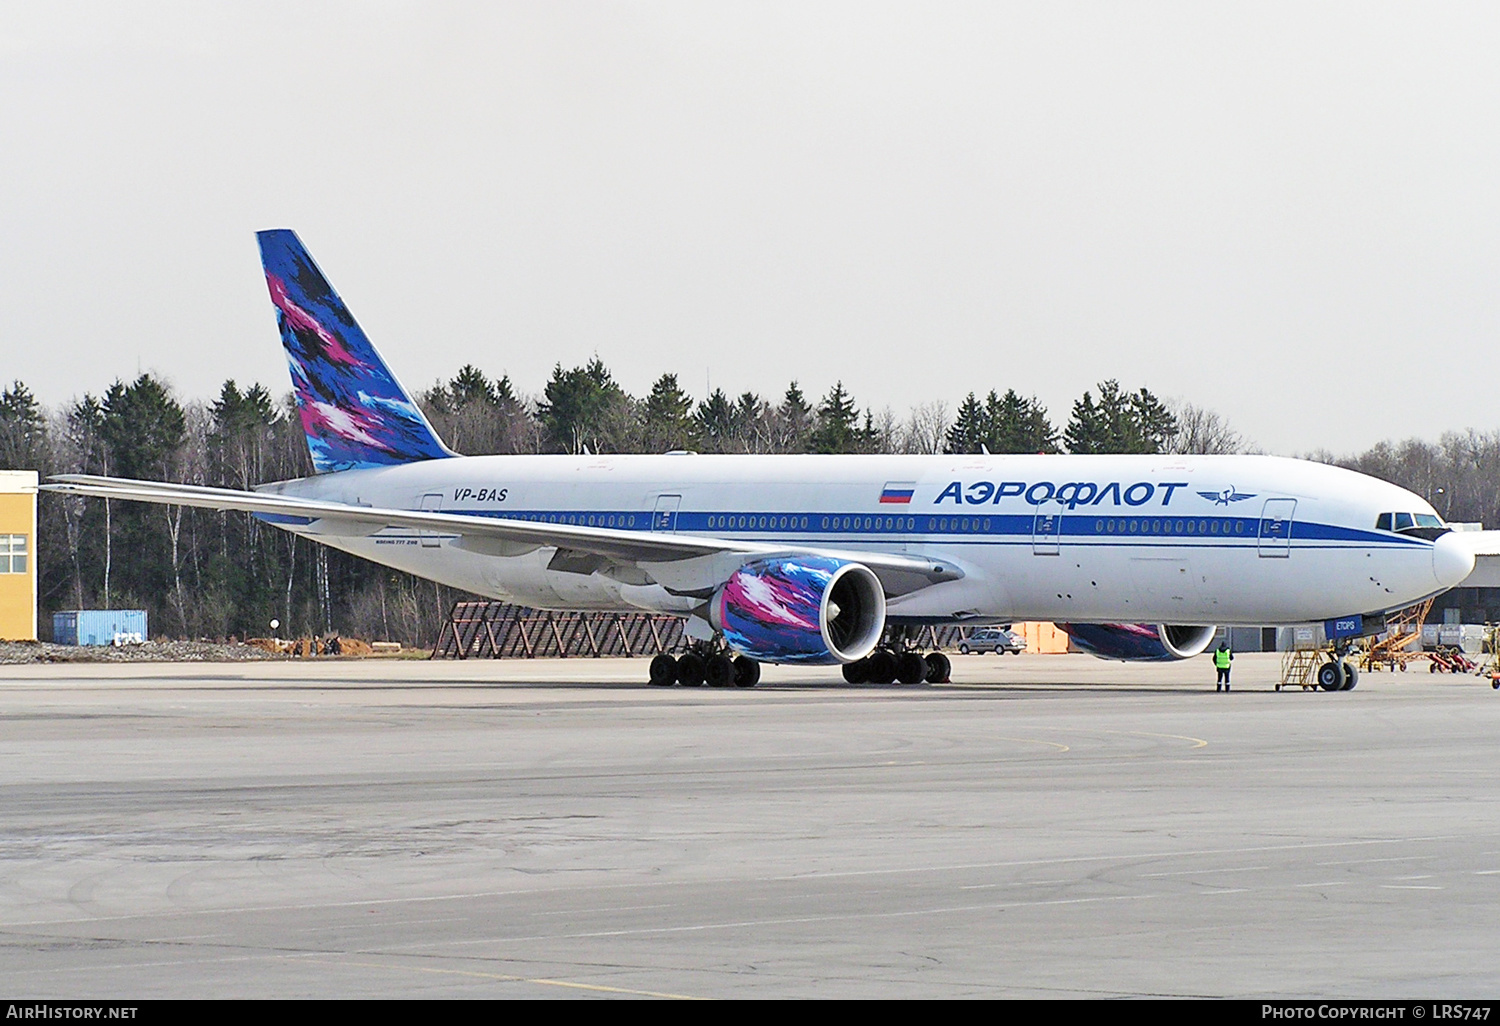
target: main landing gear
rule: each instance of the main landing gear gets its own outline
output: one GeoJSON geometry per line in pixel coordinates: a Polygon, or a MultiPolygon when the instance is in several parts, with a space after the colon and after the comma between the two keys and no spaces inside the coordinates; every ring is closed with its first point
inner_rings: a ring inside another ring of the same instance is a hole
{"type": "Polygon", "coordinates": [[[706,684],[711,687],[754,687],[760,679],[760,663],[746,656],[731,656],[727,650],[715,646],[697,645],[679,657],[659,653],[650,663],[649,682],[656,686],[669,686],[680,683],[684,686],[697,687],[706,684]]]}
{"type": "Polygon", "coordinates": [[[906,629],[892,627],[880,646],[868,656],[842,667],[844,679],[851,684],[875,683],[890,684],[898,681],[903,684],[936,683],[948,683],[951,672],[951,662],[945,654],[938,652],[923,654],[910,646],[906,629]]]}

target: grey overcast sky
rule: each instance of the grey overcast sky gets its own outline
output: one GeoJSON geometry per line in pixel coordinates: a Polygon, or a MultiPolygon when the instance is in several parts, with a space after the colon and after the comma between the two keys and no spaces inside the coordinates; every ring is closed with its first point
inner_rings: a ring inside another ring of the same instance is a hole
{"type": "Polygon", "coordinates": [[[288,388],[252,231],[295,227],[401,378],[416,389],[470,361],[536,394],[556,362],[572,367],[597,353],[635,395],[668,370],[699,398],[706,383],[779,397],[792,377],[817,395],[841,378],[862,405],[894,408],[1006,386],[1040,397],[1060,424],[1079,393],[1108,377],[1215,408],[1268,452],[1349,451],[1386,439],[1500,425],[1500,6],[1493,3],[768,3],[0,3],[0,380],[23,379],[49,405],[152,369],[190,398],[211,398],[226,377],[288,388]]]}

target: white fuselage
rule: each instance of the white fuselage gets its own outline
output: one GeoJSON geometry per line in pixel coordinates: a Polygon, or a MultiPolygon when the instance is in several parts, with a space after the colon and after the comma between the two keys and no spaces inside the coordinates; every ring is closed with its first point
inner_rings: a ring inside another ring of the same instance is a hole
{"type": "MultiPolygon", "coordinates": [[[[1473,561],[1450,534],[1435,542],[1375,528],[1380,513],[1433,513],[1426,500],[1396,486],[1325,464],[1266,456],[684,456],[492,456],[452,458],[326,475],[267,487],[282,494],[357,504],[782,543],[791,551],[813,547],[915,554],[953,562],[965,576],[890,599],[892,622],[1044,620],[1194,624],[1285,624],[1397,608],[1458,584],[1473,561]]],[[[323,533],[317,525],[288,528],[371,560],[486,596],[539,608],[687,612],[694,607],[692,569],[649,564],[579,573],[547,568],[555,548],[464,547],[460,537],[387,528],[373,535],[323,533]]],[[[723,568],[703,564],[704,588],[723,568]]]]}

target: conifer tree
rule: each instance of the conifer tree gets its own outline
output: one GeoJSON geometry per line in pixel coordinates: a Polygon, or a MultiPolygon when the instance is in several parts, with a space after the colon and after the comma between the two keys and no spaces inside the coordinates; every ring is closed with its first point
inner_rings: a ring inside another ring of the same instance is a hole
{"type": "Polygon", "coordinates": [[[46,421],[41,407],[26,385],[16,380],[11,388],[0,394],[0,469],[42,469],[46,436],[46,421]]]}
{"type": "Polygon", "coordinates": [[[692,415],[693,403],[691,397],[680,388],[676,374],[663,374],[653,385],[651,391],[640,406],[642,448],[647,452],[663,452],[680,449],[693,449],[697,443],[697,427],[692,415]]]}
{"type": "Polygon", "coordinates": [[[948,430],[945,452],[957,454],[981,452],[981,445],[986,442],[990,432],[987,412],[972,390],[960,405],[953,423],[948,430]]]}
{"type": "Polygon", "coordinates": [[[844,388],[840,379],[830,390],[818,408],[818,424],[811,437],[811,450],[818,453],[844,453],[860,451],[861,435],[858,425],[858,411],[851,397],[844,388]]]}
{"type": "Polygon", "coordinates": [[[1096,404],[1088,390],[1074,405],[1072,417],[1063,437],[1068,449],[1072,453],[1160,453],[1175,428],[1175,419],[1166,406],[1144,387],[1133,393],[1124,392],[1115,378],[1099,383],[1099,399],[1096,404]]]}
{"type": "Polygon", "coordinates": [[[715,388],[705,400],[699,404],[695,414],[699,435],[705,448],[709,451],[719,453],[730,451],[735,431],[736,410],[734,405],[722,388],[715,388]]]}
{"type": "Polygon", "coordinates": [[[566,370],[558,363],[546,388],[544,401],[538,404],[538,415],[549,443],[557,450],[579,454],[586,449],[593,452],[617,452],[629,447],[629,436],[634,427],[632,400],[616,382],[599,357],[595,356],[584,366],[566,370]]]}

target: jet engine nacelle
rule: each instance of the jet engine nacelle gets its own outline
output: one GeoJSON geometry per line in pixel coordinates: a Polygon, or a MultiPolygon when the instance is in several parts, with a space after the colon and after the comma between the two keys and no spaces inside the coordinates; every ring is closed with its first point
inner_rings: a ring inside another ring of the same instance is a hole
{"type": "Polygon", "coordinates": [[[1205,651],[1217,633],[1217,626],[1196,626],[1129,624],[1059,624],[1080,648],[1100,658],[1128,661],[1170,661],[1190,658],[1205,651]]]}
{"type": "Polygon", "coordinates": [[[770,557],[742,566],[714,593],[709,606],[709,620],[734,650],[766,662],[824,664],[851,663],[869,654],[880,641],[885,624],[884,592],[876,575],[863,565],[828,557],[770,557]]]}

